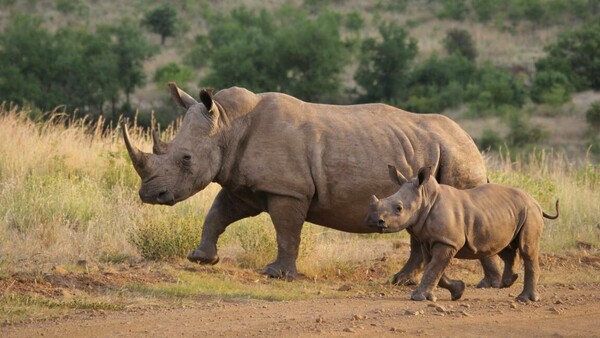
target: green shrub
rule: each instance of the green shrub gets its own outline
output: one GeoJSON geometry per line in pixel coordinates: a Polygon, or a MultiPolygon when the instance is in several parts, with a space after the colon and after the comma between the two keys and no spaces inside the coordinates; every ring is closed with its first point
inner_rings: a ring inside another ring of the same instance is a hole
{"type": "Polygon", "coordinates": [[[194,43],[189,49],[184,59],[187,64],[195,68],[201,68],[207,65],[210,55],[211,48],[210,47],[210,43],[207,36],[203,35],[197,35],[194,39],[194,43]]]}
{"type": "Polygon", "coordinates": [[[536,144],[548,137],[547,133],[539,127],[531,125],[528,117],[518,112],[511,113],[508,118],[509,132],[506,138],[508,144],[513,147],[524,147],[530,145],[536,144]]]}
{"type": "Polygon", "coordinates": [[[503,140],[498,133],[489,127],[488,127],[484,129],[480,138],[478,141],[479,148],[483,150],[495,150],[500,148],[503,144],[503,140]]]}
{"type": "Polygon", "coordinates": [[[448,31],[444,40],[443,43],[446,50],[450,55],[455,54],[461,55],[467,59],[471,61],[475,60],[477,56],[477,51],[474,42],[470,33],[467,30],[455,28],[448,31]]]}
{"type": "Polygon", "coordinates": [[[502,116],[511,111],[522,106],[525,100],[525,91],[521,82],[516,80],[509,71],[487,63],[482,66],[478,72],[476,82],[467,86],[467,100],[470,102],[468,116],[502,116]]]}
{"type": "Polygon", "coordinates": [[[154,75],[154,82],[160,85],[165,84],[169,82],[177,82],[180,86],[183,85],[191,80],[193,75],[191,70],[185,67],[179,66],[177,63],[171,62],[157,69],[154,75]]]}
{"type": "Polygon", "coordinates": [[[599,128],[600,130],[600,101],[594,101],[590,106],[586,112],[586,119],[589,124],[594,128],[598,130],[599,128]]]}
{"type": "Polygon", "coordinates": [[[567,77],[562,73],[551,70],[536,72],[530,94],[532,101],[536,103],[546,103],[555,106],[561,105],[566,102],[570,101],[573,89],[567,77]]]}
{"type": "Polygon", "coordinates": [[[438,17],[442,18],[446,18],[460,21],[464,19],[468,13],[469,9],[465,0],[444,0],[443,3],[443,7],[442,11],[438,13],[438,17]]]}
{"type": "Polygon", "coordinates": [[[131,234],[130,241],[136,246],[142,257],[151,260],[158,260],[176,257],[186,257],[187,253],[196,246],[199,238],[199,226],[204,218],[190,214],[184,216],[177,216],[165,219],[155,219],[148,217],[143,217],[137,224],[135,231],[131,234]]]}

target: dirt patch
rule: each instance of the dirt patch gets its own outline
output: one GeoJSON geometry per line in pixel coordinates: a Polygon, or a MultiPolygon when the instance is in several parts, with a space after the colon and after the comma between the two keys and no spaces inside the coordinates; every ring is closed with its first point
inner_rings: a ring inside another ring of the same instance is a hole
{"type": "MultiPolygon", "coordinates": [[[[503,336],[600,336],[597,323],[600,319],[600,263],[600,257],[583,251],[573,254],[564,255],[546,254],[541,256],[542,276],[540,286],[541,302],[519,303],[515,299],[522,287],[522,276],[513,287],[506,289],[476,289],[473,285],[480,276],[480,268],[475,261],[455,261],[448,272],[455,278],[471,280],[462,300],[452,301],[445,290],[437,290],[438,302],[414,302],[409,300],[413,286],[392,286],[386,283],[387,264],[396,257],[385,256],[365,263],[356,268],[364,272],[363,279],[314,281],[319,290],[305,300],[295,301],[267,301],[236,297],[190,297],[186,302],[129,307],[122,311],[90,310],[75,309],[66,316],[39,321],[26,320],[4,325],[0,328],[0,337],[29,337],[42,335],[46,337],[149,336],[345,336],[353,334],[359,336],[503,336]]],[[[44,275],[17,274],[0,282],[0,288],[4,293],[35,294],[56,299],[67,297],[64,293],[107,294],[131,284],[182,283],[174,276],[179,272],[203,274],[215,274],[245,285],[268,283],[257,271],[232,267],[218,268],[180,263],[122,266],[92,272],[66,272],[59,269],[44,275]]],[[[289,284],[290,289],[309,281],[303,276],[296,284],[289,284]]]]}

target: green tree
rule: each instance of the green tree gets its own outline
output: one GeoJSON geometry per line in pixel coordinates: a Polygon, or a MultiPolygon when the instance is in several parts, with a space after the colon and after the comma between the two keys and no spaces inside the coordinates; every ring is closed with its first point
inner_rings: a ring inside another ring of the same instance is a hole
{"type": "MultiPolygon", "coordinates": [[[[146,79],[146,75],[143,68],[143,62],[149,58],[155,53],[155,49],[144,37],[138,26],[124,21],[116,26],[104,26],[99,29],[100,33],[111,37],[112,43],[111,51],[114,53],[118,70],[116,78],[118,79],[119,87],[124,93],[126,99],[124,108],[126,110],[131,107],[130,102],[130,96],[136,89],[144,84],[146,79]]],[[[116,113],[116,105],[118,98],[116,94],[111,98],[113,115],[116,113]]]]}
{"type": "Polygon", "coordinates": [[[234,9],[227,15],[219,15],[212,20],[208,36],[211,49],[208,53],[211,63],[205,82],[214,87],[221,88],[236,85],[246,87],[254,91],[283,91],[307,100],[318,101],[326,97],[334,97],[339,90],[339,76],[346,62],[346,53],[339,34],[340,17],[330,12],[323,12],[313,19],[304,11],[294,7],[284,6],[276,13],[272,14],[264,10],[257,12],[251,11],[243,7],[234,9]]]}
{"type": "Polygon", "coordinates": [[[161,36],[161,45],[164,45],[166,38],[169,37],[175,36],[176,32],[177,17],[177,13],[170,5],[166,4],[146,13],[142,21],[142,25],[146,26],[153,32],[161,36]]]}
{"type": "Polygon", "coordinates": [[[584,25],[577,29],[559,34],[557,42],[545,47],[547,55],[536,63],[536,69],[538,72],[545,71],[551,71],[563,73],[569,80],[576,90],[584,90],[589,88],[600,91],[600,22],[596,22],[584,25]]]}
{"type": "Polygon", "coordinates": [[[446,35],[443,41],[443,44],[446,50],[449,55],[457,54],[461,55],[467,59],[471,61],[475,60],[477,56],[477,51],[474,42],[470,33],[467,30],[455,28],[449,30],[446,35]]]}
{"type": "Polygon", "coordinates": [[[554,71],[541,71],[536,73],[530,93],[532,101],[539,103],[547,103],[553,105],[559,105],[570,100],[573,89],[569,79],[562,73],[554,71]]]}
{"type": "Polygon", "coordinates": [[[359,65],[354,77],[356,81],[366,92],[359,100],[363,102],[370,101],[383,101],[388,102],[406,100],[406,90],[409,79],[410,66],[418,51],[417,42],[414,38],[409,37],[406,31],[393,22],[380,24],[379,30],[381,41],[371,38],[365,39],[362,44],[359,65]]]}
{"type": "Polygon", "coordinates": [[[161,85],[165,85],[171,81],[175,82],[182,86],[191,80],[193,75],[191,70],[187,68],[179,66],[176,62],[170,62],[156,70],[154,77],[154,82],[161,85]]]}

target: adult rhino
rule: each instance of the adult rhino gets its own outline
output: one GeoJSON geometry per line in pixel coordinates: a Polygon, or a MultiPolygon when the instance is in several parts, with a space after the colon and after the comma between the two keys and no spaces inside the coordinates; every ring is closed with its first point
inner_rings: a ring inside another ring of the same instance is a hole
{"type": "MultiPolygon", "coordinates": [[[[393,162],[404,175],[411,177],[423,166],[431,166],[437,181],[463,189],[486,183],[486,171],[482,157],[469,135],[450,119],[440,115],[417,115],[383,104],[371,104],[340,106],[308,103],[281,93],[256,94],[238,87],[221,90],[213,97],[210,91],[200,90],[200,103],[170,82],[171,94],[175,102],[187,110],[179,132],[170,143],[163,143],[153,131],[153,153],[143,153],[131,144],[126,127],[123,128],[125,142],[134,167],[142,180],[139,196],[144,203],[171,205],[186,199],[205,188],[212,181],[222,186],[205,219],[199,246],[188,255],[189,261],[215,265],[218,261],[216,241],[230,223],[268,211],[275,227],[278,246],[277,259],[266,267],[265,273],[274,277],[292,278],[297,274],[296,266],[302,226],[305,221],[347,232],[370,233],[378,230],[365,224],[371,195],[388,196],[398,188],[389,180],[384,164],[393,162]]],[[[411,253],[406,265],[394,277],[394,283],[414,283],[424,266],[419,242],[411,238],[411,253]]],[[[482,261],[485,275],[479,286],[500,286],[500,274],[497,256],[482,261]]]]}

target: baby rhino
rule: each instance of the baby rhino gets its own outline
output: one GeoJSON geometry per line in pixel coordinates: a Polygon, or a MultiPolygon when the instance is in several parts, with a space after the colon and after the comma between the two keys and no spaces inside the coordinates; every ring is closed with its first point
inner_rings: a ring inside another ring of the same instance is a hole
{"type": "Polygon", "coordinates": [[[436,300],[432,290],[438,285],[450,291],[452,300],[457,300],[462,296],[465,286],[462,281],[449,279],[443,272],[454,257],[462,259],[479,259],[499,254],[506,264],[502,278],[503,287],[510,287],[518,277],[514,270],[517,249],[524,261],[525,276],[524,289],[517,299],[521,301],[539,301],[539,296],[536,289],[540,269],[538,261],[539,245],[543,227],[543,217],[555,220],[558,216],[558,199],[556,203],[556,216],[551,216],[543,212],[537,202],[524,191],[495,184],[486,184],[467,190],[459,190],[447,185],[441,185],[432,177],[430,168],[421,168],[416,178],[408,180],[393,166],[388,166],[390,178],[401,187],[395,194],[380,200],[373,196],[366,221],[369,226],[378,227],[380,232],[385,233],[396,232],[405,229],[413,236],[419,240],[427,263],[420,285],[412,294],[412,300],[436,300]]]}

